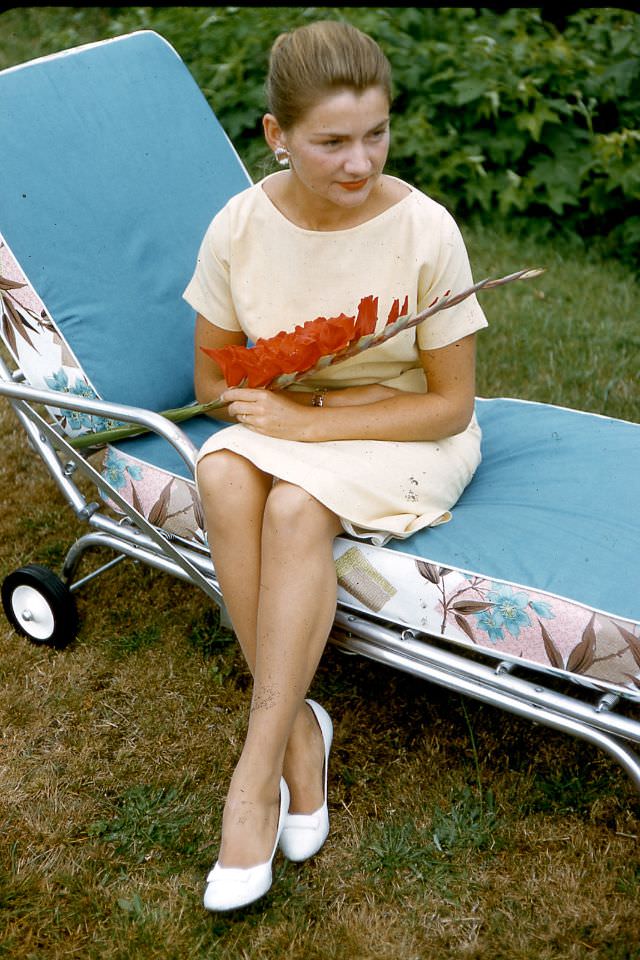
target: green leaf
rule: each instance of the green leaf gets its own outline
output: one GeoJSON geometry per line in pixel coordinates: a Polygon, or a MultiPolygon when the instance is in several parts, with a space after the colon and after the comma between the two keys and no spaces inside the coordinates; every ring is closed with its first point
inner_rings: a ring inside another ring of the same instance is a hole
{"type": "Polygon", "coordinates": [[[514,119],[518,128],[529,132],[531,136],[536,142],[540,142],[542,129],[545,123],[552,123],[556,124],[561,122],[560,118],[555,110],[542,101],[538,101],[533,111],[520,114],[514,119]]]}

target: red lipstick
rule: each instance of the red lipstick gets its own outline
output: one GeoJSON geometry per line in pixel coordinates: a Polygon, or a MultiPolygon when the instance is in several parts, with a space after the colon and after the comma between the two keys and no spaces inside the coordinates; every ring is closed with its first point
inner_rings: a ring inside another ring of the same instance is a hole
{"type": "Polygon", "coordinates": [[[356,191],[363,188],[368,182],[368,178],[357,181],[347,182],[340,182],[339,184],[343,189],[351,191],[356,191]]]}

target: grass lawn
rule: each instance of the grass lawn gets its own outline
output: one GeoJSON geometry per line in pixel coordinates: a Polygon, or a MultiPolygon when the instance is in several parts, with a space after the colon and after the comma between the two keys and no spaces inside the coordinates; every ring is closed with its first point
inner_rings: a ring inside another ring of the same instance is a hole
{"type": "MultiPolygon", "coordinates": [[[[335,738],[330,770],[331,837],[317,858],[299,866],[276,858],[274,887],[265,899],[237,915],[211,917],[201,907],[204,876],[217,854],[222,803],[243,738],[251,681],[233,639],[218,623],[216,613],[193,587],[127,561],[78,592],[81,627],[77,641],[61,653],[27,643],[0,620],[0,956],[18,960],[380,960],[638,960],[640,800],[625,772],[597,749],[328,646],[310,693],[327,707],[335,722],[335,738]]],[[[601,259],[577,240],[535,242],[504,226],[489,228],[462,223],[476,278],[506,274],[526,266],[546,267],[543,278],[480,295],[491,326],[479,337],[478,394],[547,401],[631,420],[639,420],[640,286],[629,268],[601,259]]],[[[0,578],[29,561],[59,569],[69,546],[86,528],[79,524],[32,453],[7,403],[0,403],[0,578]]],[[[71,43],[100,38],[85,22],[53,7],[48,34],[42,18],[11,11],[0,15],[0,67],[66,45],[61,23],[76,31],[71,43]]]]}

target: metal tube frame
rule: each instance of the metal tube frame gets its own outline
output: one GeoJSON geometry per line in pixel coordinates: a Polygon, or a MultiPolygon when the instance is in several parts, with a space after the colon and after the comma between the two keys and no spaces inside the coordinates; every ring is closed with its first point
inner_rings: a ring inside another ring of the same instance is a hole
{"type": "MultiPolygon", "coordinates": [[[[32,407],[30,403],[40,403],[56,409],[62,407],[137,424],[161,436],[175,448],[194,476],[197,451],[185,433],[176,425],[159,414],[138,408],[46,390],[36,389],[14,381],[4,363],[0,359],[0,394],[8,397],[16,415],[22,424],[33,447],[43,460],[62,493],[80,520],[87,521],[92,527],[106,530],[117,535],[121,525],[100,513],[100,504],[87,501],[72,479],[76,470],[89,478],[102,494],[106,495],[130,521],[155,547],[159,555],[166,555],[175,570],[198,586],[217,604],[222,605],[222,597],[216,581],[202,575],[201,568],[192,562],[193,551],[186,552],[177,549],[171,537],[153,525],[122,496],[68,441],[63,435],[32,407]]],[[[67,565],[67,580],[70,572],[75,572],[71,565],[67,565]]]]}
{"type": "Polygon", "coordinates": [[[337,610],[332,641],[347,653],[362,655],[377,662],[393,666],[403,671],[482,702],[592,743],[602,749],[620,763],[640,791],[640,757],[620,740],[627,740],[640,744],[640,723],[602,708],[602,699],[594,706],[552,690],[537,683],[531,683],[512,676],[512,672],[478,663],[430,644],[427,635],[423,639],[409,630],[400,635],[381,624],[337,610]]]}
{"type": "MultiPolygon", "coordinates": [[[[197,450],[181,429],[159,414],[137,408],[28,387],[17,381],[0,358],[0,393],[9,399],[30,440],[79,519],[87,522],[93,530],[80,538],[69,549],[62,571],[70,590],[76,590],[126,557],[150,566],[201,588],[226,613],[210,556],[205,546],[178,539],[153,526],[118,493],[57,430],[32,408],[31,403],[67,408],[139,424],[165,438],[177,451],[194,475],[197,450]],[[77,469],[116,504],[126,517],[120,523],[101,513],[99,503],[89,503],[71,479],[77,469]],[[79,580],[73,581],[83,555],[91,548],[107,548],[119,555],[79,580]]],[[[603,750],[624,768],[640,792],[640,759],[625,741],[640,743],[640,722],[613,712],[620,698],[616,693],[602,693],[595,704],[559,693],[537,681],[530,682],[514,675],[519,663],[510,660],[491,666],[442,647],[442,640],[389,624],[341,605],[337,611],[330,640],[339,650],[385,664],[500,709],[586,741],[603,750]]]]}

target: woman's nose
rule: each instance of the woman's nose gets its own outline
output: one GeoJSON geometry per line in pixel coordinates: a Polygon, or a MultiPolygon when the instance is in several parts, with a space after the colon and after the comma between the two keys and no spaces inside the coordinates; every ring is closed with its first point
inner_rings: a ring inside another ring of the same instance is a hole
{"type": "Polygon", "coordinates": [[[372,163],[366,147],[364,143],[352,144],[345,162],[345,171],[351,174],[359,174],[363,176],[369,173],[372,168],[372,163]]]}

